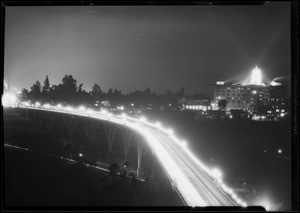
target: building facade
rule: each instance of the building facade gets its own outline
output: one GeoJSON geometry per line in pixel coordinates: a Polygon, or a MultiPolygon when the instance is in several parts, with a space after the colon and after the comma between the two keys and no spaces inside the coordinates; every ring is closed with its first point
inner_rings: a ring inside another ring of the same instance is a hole
{"type": "Polygon", "coordinates": [[[226,110],[242,110],[247,111],[253,113],[260,113],[264,114],[266,113],[279,115],[277,114],[286,113],[286,87],[280,84],[266,85],[251,85],[231,84],[225,83],[221,81],[217,81],[215,84],[211,85],[212,91],[212,104],[211,102],[212,109],[217,110],[219,109],[218,104],[219,101],[225,99],[227,102],[226,110]]]}

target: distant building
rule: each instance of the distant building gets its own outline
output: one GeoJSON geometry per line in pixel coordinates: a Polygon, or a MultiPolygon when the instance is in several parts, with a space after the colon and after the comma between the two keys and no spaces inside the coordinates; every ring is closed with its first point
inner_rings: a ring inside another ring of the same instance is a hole
{"type": "Polygon", "coordinates": [[[218,109],[218,101],[225,99],[227,102],[227,109],[229,110],[233,109],[234,110],[239,110],[254,111],[256,106],[261,105],[265,106],[269,104],[270,100],[270,86],[245,85],[241,85],[225,84],[225,83],[221,85],[219,84],[210,85],[213,89],[213,95],[211,104],[213,109],[216,110],[218,109]]]}
{"type": "Polygon", "coordinates": [[[110,105],[110,101],[106,100],[105,101],[101,101],[101,106],[105,107],[109,107],[110,105]]]}
{"type": "Polygon", "coordinates": [[[272,81],[269,86],[261,82],[260,71],[257,67],[253,70],[251,78],[250,83],[238,84],[225,83],[224,81],[217,81],[215,84],[211,85],[212,91],[212,99],[211,106],[213,110],[219,110],[218,103],[219,101],[225,99],[227,102],[226,110],[241,110],[250,112],[254,114],[271,114],[275,117],[283,117],[286,112],[286,100],[287,102],[286,93],[286,86],[282,85],[279,83],[272,81]]]}
{"type": "Polygon", "coordinates": [[[189,99],[183,98],[179,100],[180,108],[183,110],[199,110],[206,111],[211,109],[210,102],[209,100],[201,100],[189,99]]]}

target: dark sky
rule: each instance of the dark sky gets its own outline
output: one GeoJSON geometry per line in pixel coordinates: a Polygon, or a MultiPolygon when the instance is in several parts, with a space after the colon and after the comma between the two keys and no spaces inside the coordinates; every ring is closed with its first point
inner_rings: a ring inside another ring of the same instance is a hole
{"type": "Polygon", "coordinates": [[[261,69],[269,80],[279,76],[290,76],[290,4],[286,2],[271,2],[260,6],[116,6],[72,7],[68,6],[60,7],[7,7],[5,27],[5,62],[4,66],[5,78],[11,85],[20,89],[25,88],[29,89],[36,80],[44,81],[46,75],[49,75],[50,83],[55,84],[61,83],[63,76],[67,74],[72,74],[78,83],[83,83],[83,87],[88,91],[94,83],[98,83],[105,92],[110,88],[119,89],[124,93],[131,92],[135,90],[143,90],[148,87],[158,93],[162,93],[168,88],[174,91],[184,86],[188,92],[209,92],[209,84],[219,80],[231,80],[242,81],[256,65],[261,69]]]}

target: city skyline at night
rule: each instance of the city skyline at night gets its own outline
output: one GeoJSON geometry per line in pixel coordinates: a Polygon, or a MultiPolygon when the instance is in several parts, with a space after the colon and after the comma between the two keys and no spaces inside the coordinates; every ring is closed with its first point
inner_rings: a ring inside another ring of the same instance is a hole
{"type": "Polygon", "coordinates": [[[92,207],[98,209],[118,210],[126,206],[143,210],[165,208],[201,211],[211,210],[246,211],[250,210],[287,211],[298,209],[294,200],[299,193],[295,188],[299,178],[295,176],[293,165],[298,153],[293,142],[296,137],[297,120],[294,115],[298,113],[293,104],[295,97],[291,92],[297,90],[293,85],[295,79],[292,72],[294,47],[291,39],[293,32],[293,2],[264,2],[248,5],[215,5],[219,2],[199,2],[203,5],[159,5],[155,2],[146,2],[142,5],[98,5],[82,1],[76,6],[59,6],[44,2],[38,6],[14,3],[2,8],[4,12],[4,48],[2,109],[3,113],[4,180],[3,189],[5,199],[2,203],[11,210],[26,207],[92,207]]]}

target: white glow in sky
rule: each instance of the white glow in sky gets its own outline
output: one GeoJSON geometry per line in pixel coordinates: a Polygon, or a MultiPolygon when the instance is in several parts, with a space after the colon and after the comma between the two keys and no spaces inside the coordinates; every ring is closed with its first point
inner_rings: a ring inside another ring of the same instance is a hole
{"type": "Polygon", "coordinates": [[[261,70],[256,66],[252,71],[251,79],[250,84],[259,85],[263,84],[262,83],[262,81],[261,70]]]}

